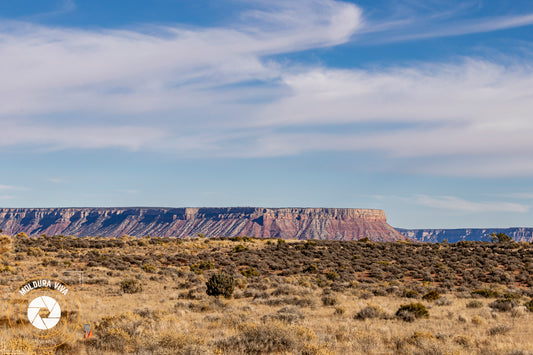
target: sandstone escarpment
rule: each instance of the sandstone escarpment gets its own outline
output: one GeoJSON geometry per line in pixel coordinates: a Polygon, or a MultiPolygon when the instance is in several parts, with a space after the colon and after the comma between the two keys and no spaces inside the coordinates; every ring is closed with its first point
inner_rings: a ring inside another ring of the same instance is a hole
{"type": "Polygon", "coordinates": [[[29,235],[64,235],[117,237],[122,235],[143,236],[181,237],[194,236],[201,233],[209,237],[228,237],[244,235],[262,238],[355,240],[367,237],[377,241],[392,241],[406,238],[386,223],[386,215],[382,210],[368,209],[319,208],[158,208],[133,207],[131,208],[0,208],[0,229],[9,234],[24,232],[29,235]]]}
{"type": "Polygon", "coordinates": [[[472,228],[450,229],[398,229],[402,234],[414,240],[425,242],[441,242],[445,240],[451,243],[462,241],[492,241],[491,235],[494,233],[505,233],[517,242],[533,242],[533,228],[521,227],[516,227],[514,228],[472,228]]]}

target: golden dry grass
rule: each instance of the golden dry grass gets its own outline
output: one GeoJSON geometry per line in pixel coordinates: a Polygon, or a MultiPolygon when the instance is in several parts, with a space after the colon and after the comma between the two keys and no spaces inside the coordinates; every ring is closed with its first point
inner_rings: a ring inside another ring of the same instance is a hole
{"type": "MultiPolygon", "coordinates": [[[[482,304],[476,308],[466,306],[473,300],[468,292],[455,290],[442,295],[446,300],[429,301],[401,297],[402,282],[394,281],[381,281],[372,284],[373,290],[398,290],[375,293],[384,295],[375,296],[364,283],[350,282],[343,289],[333,290],[334,283],[317,282],[315,276],[307,274],[284,276],[275,273],[248,278],[237,274],[237,286],[232,299],[208,297],[205,293],[205,283],[210,274],[228,266],[216,265],[216,269],[193,272],[190,265],[171,265],[165,261],[172,254],[199,255],[209,249],[231,254],[236,243],[226,240],[206,240],[199,238],[181,242],[171,240],[151,244],[148,239],[135,240],[135,245],[127,245],[121,248],[98,248],[84,247],[41,252],[31,249],[24,251],[11,250],[2,257],[2,265],[12,268],[0,274],[0,303],[6,306],[13,291],[26,280],[38,276],[56,277],[70,283],[81,304],[81,323],[91,323],[95,337],[85,342],[81,328],[74,339],[50,353],[79,354],[298,354],[533,354],[533,313],[517,306],[510,312],[498,312],[488,306],[494,299],[475,298],[482,304]],[[139,264],[120,271],[100,265],[89,266],[82,256],[96,251],[99,256],[108,255],[152,256],[154,268],[139,264]],[[429,318],[406,322],[394,316],[400,305],[421,301],[429,311],[429,318]],[[127,278],[137,279],[143,286],[143,292],[130,294],[122,293],[120,283],[127,278]],[[357,313],[369,306],[379,310],[381,317],[362,320],[354,318],[357,313]],[[83,284],[79,283],[80,275],[68,271],[83,271],[83,284]]],[[[6,321],[7,311],[2,309],[0,313],[0,354],[10,352],[27,354],[38,353],[13,336],[6,321]]],[[[245,245],[249,248],[265,248],[270,241],[258,240],[245,245]]],[[[421,281],[414,281],[421,291],[434,289],[435,285],[421,281]]],[[[502,293],[516,291],[501,285],[493,285],[502,293]]],[[[522,304],[530,299],[523,295],[516,304],[522,304]]],[[[100,238],[91,238],[88,243],[97,243],[100,238]]]]}

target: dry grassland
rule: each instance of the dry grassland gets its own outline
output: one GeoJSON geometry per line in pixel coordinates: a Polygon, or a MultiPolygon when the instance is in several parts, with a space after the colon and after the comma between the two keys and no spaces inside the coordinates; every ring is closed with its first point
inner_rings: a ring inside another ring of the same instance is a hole
{"type": "MultiPolygon", "coordinates": [[[[245,238],[223,239],[196,238],[187,240],[125,237],[115,239],[95,238],[51,237],[28,238],[20,234],[4,249],[0,264],[0,304],[7,305],[13,291],[26,280],[40,276],[59,278],[71,286],[81,302],[81,327],[76,336],[50,353],[67,354],[411,354],[533,354],[533,303],[529,303],[533,294],[533,246],[526,244],[475,243],[439,244],[303,241],[262,240],[245,238]],[[206,280],[221,271],[235,278],[235,289],[231,298],[207,296],[206,280]],[[400,306],[419,303],[427,308],[428,316],[416,317],[414,311],[398,312],[400,306]],[[89,340],[83,339],[82,323],[91,324],[95,335],[89,340]]],[[[0,307],[0,353],[42,354],[47,352],[34,351],[13,335],[7,321],[7,311],[0,307]]]]}

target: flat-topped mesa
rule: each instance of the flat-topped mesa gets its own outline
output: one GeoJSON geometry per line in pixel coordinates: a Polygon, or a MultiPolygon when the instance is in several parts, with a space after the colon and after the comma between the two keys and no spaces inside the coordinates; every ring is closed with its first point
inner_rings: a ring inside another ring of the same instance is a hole
{"type": "Polygon", "coordinates": [[[133,207],[131,208],[0,208],[0,229],[9,234],[24,232],[29,235],[47,234],[51,235],[104,236],[115,237],[123,235],[142,236],[182,237],[195,236],[200,233],[210,237],[245,235],[262,238],[355,240],[367,237],[372,240],[391,241],[406,238],[386,223],[385,211],[372,209],[328,208],[266,208],[244,207],[214,208],[169,208],[133,207]]]}
{"type": "Polygon", "coordinates": [[[229,208],[185,208],[185,213],[186,219],[197,218],[212,218],[227,219],[248,216],[252,218],[256,218],[263,215],[267,215],[276,218],[284,218],[296,216],[303,218],[321,218],[356,219],[361,219],[386,222],[386,217],[384,211],[375,209],[336,208],[249,208],[231,207],[229,208]]]}

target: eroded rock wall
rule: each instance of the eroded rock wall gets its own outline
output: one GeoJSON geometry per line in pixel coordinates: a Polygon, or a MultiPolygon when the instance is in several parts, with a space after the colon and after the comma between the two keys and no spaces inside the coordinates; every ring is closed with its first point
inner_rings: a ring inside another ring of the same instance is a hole
{"type": "Polygon", "coordinates": [[[246,235],[265,238],[351,240],[356,240],[366,237],[378,241],[392,241],[406,238],[387,224],[385,213],[381,210],[371,209],[307,208],[156,208],[133,207],[131,208],[0,208],[0,229],[9,234],[24,232],[29,235],[65,235],[117,237],[125,234],[135,236],[188,237],[201,233],[209,237],[246,235]]]}

